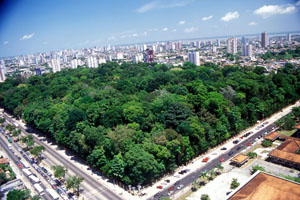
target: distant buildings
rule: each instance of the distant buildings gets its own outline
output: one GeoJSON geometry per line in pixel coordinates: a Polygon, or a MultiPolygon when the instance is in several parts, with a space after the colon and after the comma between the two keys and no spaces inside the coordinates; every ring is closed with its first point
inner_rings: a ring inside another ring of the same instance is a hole
{"type": "Polygon", "coordinates": [[[60,60],[56,58],[54,59],[52,59],[51,62],[52,69],[53,73],[55,73],[61,71],[61,67],[60,60]]]}
{"type": "Polygon", "coordinates": [[[263,32],[261,35],[261,47],[264,48],[268,47],[269,45],[269,40],[266,32],[263,32]]]}
{"type": "Polygon", "coordinates": [[[143,55],[141,54],[135,54],[137,55],[133,55],[132,59],[133,63],[139,63],[143,61],[143,55]]]}
{"type": "Polygon", "coordinates": [[[287,35],[287,41],[292,41],[291,38],[291,34],[289,32],[287,35]]]}
{"type": "Polygon", "coordinates": [[[244,44],[242,47],[242,56],[253,57],[252,45],[250,44],[244,44]]]}
{"type": "Polygon", "coordinates": [[[96,57],[92,56],[91,56],[87,58],[87,66],[90,68],[97,68],[98,66],[98,62],[96,57]]]}
{"type": "Polygon", "coordinates": [[[232,54],[236,54],[237,52],[237,39],[234,37],[232,38],[227,39],[227,52],[232,54]]]}
{"type": "Polygon", "coordinates": [[[188,55],[188,61],[193,63],[198,66],[200,66],[200,57],[199,52],[190,52],[188,55]]]}
{"type": "Polygon", "coordinates": [[[155,62],[154,61],[154,54],[153,50],[149,49],[146,49],[146,51],[144,51],[144,57],[143,55],[144,59],[144,62],[149,63],[155,62]]]}
{"type": "Polygon", "coordinates": [[[242,37],[241,40],[242,45],[245,45],[247,41],[245,37],[242,37]]]}
{"type": "Polygon", "coordinates": [[[71,67],[72,69],[76,69],[80,64],[80,60],[76,59],[73,59],[71,62],[71,67]]]}
{"type": "Polygon", "coordinates": [[[35,68],[34,71],[35,69],[36,76],[42,76],[42,72],[40,68],[35,68]]]}

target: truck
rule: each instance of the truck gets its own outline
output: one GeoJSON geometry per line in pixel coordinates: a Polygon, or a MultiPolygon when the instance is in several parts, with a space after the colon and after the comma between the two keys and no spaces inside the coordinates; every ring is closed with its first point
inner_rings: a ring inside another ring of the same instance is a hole
{"type": "Polygon", "coordinates": [[[39,194],[40,196],[44,195],[44,190],[41,186],[41,185],[37,183],[33,185],[36,190],[39,194]]]}
{"type": "Polygon", "coordinates": [[[54,189],[50,188],[47,188],[46,190],[50,197],[54,200],[59,200],[59,196],[54,189]]]}
{"type": "Polygon", "coordinates": [[[30,168],[30,166],[28,162],[22,160],[21,163],[22,163],[24,168],[30,168]]]}
{"type": "Polygon", "coordinates": [[[27,176],[29,176],[33,173],[28,169],[22,169],[23,173],[27,176]]]}
{"type": "Polygon", "coordinates": [[[40,179],[33,174],[27,177],[29,178],[31,182],[35,184],[35,183],[39,183],[40,181],[40,179]]]}

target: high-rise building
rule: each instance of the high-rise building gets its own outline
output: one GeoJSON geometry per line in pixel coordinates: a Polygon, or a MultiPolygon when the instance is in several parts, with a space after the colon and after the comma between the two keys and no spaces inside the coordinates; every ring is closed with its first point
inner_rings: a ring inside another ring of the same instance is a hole
{"type": "Polygon", "coordinates": [[[0,66],[0,82],[4,82],[6,78],[5,73],[6,73],[5,70],[5,66],[4,61],[1,61],[0,66]]]}
{"type": "Polygon", "coordinates": [[[35,68],[34,71],[35,69],[36,76],[42,76],[42,72],[40,68],[35,68]]]}
{"type": "Polygon", "coordinates": [[[227,39],[227,52],[232,54],[236,54],[237,52],[237,39],[234,37],[232,38],[227,39]]]}
{"type": "Polygon", "coordinates": [[[216,53],[217,52],[217,48],[214,44],[212,47],[211,45],[211,51],[212,53],[216,53]]]}
{"type": "Polygon", "coordinates": [[[98,62],[96,57],[92,56],[91,56],[87,58],[87,66],[90,68],[97,68],[98,66],[98,62]]]}
{"type": "Polygon", "coordinates": [[[123,54],[124,53],[119,52],[118,54],[117,52],[116,59],[120,60],[123,59],[124,59],[123,54]]]}
{"type": "Polygon", "coordinates": [[[71,62],[71,67],[72,69],[76,69],[78,66],[79,64],[80,66],[79,61],[78,59],[73,59],[71,62]]]}
{"type": "Polygon", "coordinates": [[[196,41],[196,48],[200,49],[201,47],[201,41],[196,41]]]}
{"type": "Polygon", "coordinates": [[[145,50],[143,55],[144,59],[144,62],[149,63],[153,63],[154,61],[154,54],[153,50],[149,49],[146,49],[146,52],[145,50]]]}
{"type": "Polygon", "coordinates": [[[242,45],[245,45],[246,43],[246,38],[244,37],[242,37],[241,40],[242,45]]]}
{"type": "Polygon", "coordinates": [[[287,35],[287,41],[292,41],[291,38],[291,34],[289,32],[287,35]]]}
{"type": "Polygon", "coordinates": [[[251,57],[253,56],[252,45],[250,44],[246,44],[242,46],[242,56],[246,56],[251,57]]]}
{"type": "Polygon", "coordinates": [[[112,60],[112,56],[111,55],[107,55],[106,58],[106,62],[111,62],[112,60]]]}
{"type": "Polygon", "coordinates": [[[266,48],[269,44],[269,40],[266,32],[263,32],[261,35],[261,46],[262,48],[266,48]]]}
{"type": "Polygon", "coordinates": [[[218,38],[216,41],[216,45],[219,46],[220,46],[220,40],[218,38]]]}
{"type": "Polygon", "coordinates": [[[135,55],[132,57],[133,63],[137,63],[142,62],[143,58],[143,55],[142,54],[138,54],[136,55],[135,55]]]}
{"type": "Polygon", "coordinates": [[[52,59],[51,62],[53,74],[54,73],[61,71],[60,60],[55,58],[56,59],[52,59]]]}
{"type": "Polygon", "coordinates": [[[190,52],[188,55],[188,61],[193,63],[198,66],[200,66],[200,57],[199,52],[190,52]]]}

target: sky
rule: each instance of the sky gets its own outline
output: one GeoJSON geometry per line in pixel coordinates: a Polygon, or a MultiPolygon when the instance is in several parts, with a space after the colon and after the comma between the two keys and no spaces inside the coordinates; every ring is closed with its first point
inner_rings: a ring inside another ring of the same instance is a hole
{"type": "Polygon", "coordinates": [[[223,36],[232,35],[254,34],[262,32],[273,32],[300,31],[300,0],[174,0],[4,0],[0,5],[0,57],[12,56],[66,49],[99,46],[111,44],[111,45],[141,43],[146,42],[223,36]]]}

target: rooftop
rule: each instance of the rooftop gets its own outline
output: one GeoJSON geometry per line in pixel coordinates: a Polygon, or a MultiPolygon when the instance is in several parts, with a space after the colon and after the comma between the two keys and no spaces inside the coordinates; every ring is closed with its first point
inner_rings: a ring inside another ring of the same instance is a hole
{"type": "Polygon", "coordinates": [[[237,155],[230,160],[237,163],[242,163],[248,159],[249,157],[240,153],[240,154],[237,155]]]}
{"type": "Polygon", "coordinates": [[[262,172],[258,172],[254,177],[234,193],[229,198],[228,200],[241,200],[239,199],[248,200],[283,200],[287,199],[292,200],[299,200],[300,194],[300,184],[295,182],[290,181],[285,179],[262,172]]]}
{"type": "Polygon", "coordinates": [[[300,129],[300,123],[298,124],[293,128],[300,129]]]}
{"type": "Polygon", "coordinates": [[[8,160],[4,158],[0,158],[0,164],[8,164],[8,160]]]}
{"type": "Polygon", "coordinates": [[[269,154],[269,156],[276,157],[281,159],[290,161],[296,163],[300,163],[300,154],[295,153],[300,149],[300,139],[292,137],[288,137],[288,139],[280,145],[269,154]]]}
{"type": "Polygon", "coordinates": [[[273,141],[274,140],[280,135],[278,132],[272,132],[270,133],[264,137],[265,139],[273,141]]]}

